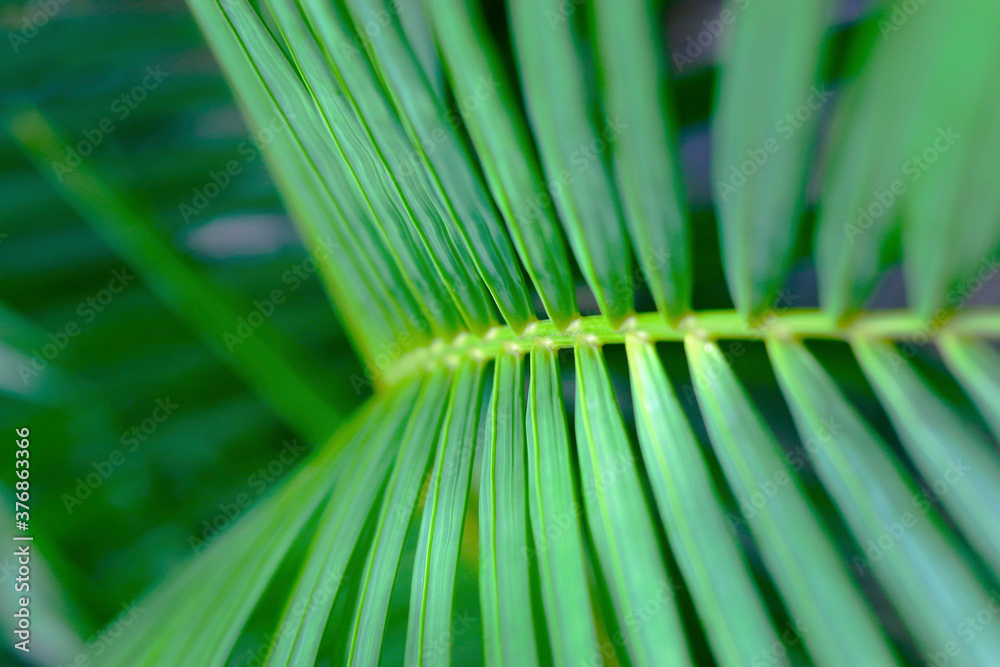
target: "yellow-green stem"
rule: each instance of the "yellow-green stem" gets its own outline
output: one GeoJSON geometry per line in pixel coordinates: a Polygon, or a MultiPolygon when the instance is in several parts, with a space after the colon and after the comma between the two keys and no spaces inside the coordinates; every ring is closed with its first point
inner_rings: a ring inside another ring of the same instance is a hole
{"type": "Polygon", "coordinates": [[[939,320],[926,320],[911,312],[895,310],[871,311],[859,315],[849,323],[839,324],[823,311],[807,309],[787,309],[775,312],[754,327],[737,311],[700,311],[685,318],[676,326],[669,325],[659,313],[637,314],[627,319],[621,327],[613,327],[604,316],[581,317],[561,333],[550,320],[530,324],[519,336],[508,327],[496,327],[481,336],[461,332],[451,341],[436,339],[432,345],[409,351],[379,372],[376,384],[382,387],[390,386],[416,372],[442,364],[455,366],[462,356],[468,355],[483,359],[493,358],[503,350],[528,352],[535,338],[544,338],[546,344],[553,349],[572,347],[581,338],[590,344],[623,344],[627,334],[640,335],[651,341],[680,341],[691,333],[711,339],[762,339],[768,336],[842,340],[849,341],[857,338],[886,339],[919,344],[931,341],[944,331],[973,338],[1000,339],[1000,308],[990,307],[951,313],[939,320]]]}

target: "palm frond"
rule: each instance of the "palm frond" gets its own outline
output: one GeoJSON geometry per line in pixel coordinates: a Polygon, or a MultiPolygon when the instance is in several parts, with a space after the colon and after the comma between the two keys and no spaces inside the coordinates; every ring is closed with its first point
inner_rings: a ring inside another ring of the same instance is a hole
{"type": "MultiPolygon", "coordinates": [[[[818,438],[813,462],[860,544],[883,548],[887,536],[898,543],[883,551],[866,552],[866,558],[854,557],[854,571],[864,574],[873,571],[906,623],[929,638],[929,644],[944,645],[953,639],[952,629],[961,625],[961,609],[977,608],[976,596],[981,594],[975,573],[963,557],[960,547],[941,527],[942,521],[933,508],[918,506],[913,499],[921,497],[895,457],[847,403],[815,359],[800,344],[768,342],[781,380],[803,437],[818,438]]],[[[973,662],[987,660],[994,650],[995,636],[988,636],[976,644],[973,662]]],[[[990,551],[979,551],[989,559],[990,551]]],[[[946,464],[934,473],[948,469],[946,464]]]]}
{"type": "Polygon", "coordinates": [[[484,445],[479,496],[480,599],[482,604],[484,651],[492,664],[539,664],[539,651],[532,611],[529,561],[525,557],[528,531],[526,506],[527,502],[523,390],[523,356],[505,354],[497,357],[491,403],[490,430],[484,445]]]}
{"type": "Polygon", "coordinates": [[[686,193],[679,114],[669,92],[688,84],[668,72],[657,3],[450,0],[402,3],[383,0],[192,0],[191,5],[251,121],[261,129],[280,119],[266,154],[305,239],[334,239],[335,252],[318,255],[332,299],[377,382],[377,395],[290,480],[149,600],[155,611],[115,648],[110,664],[225,664],[238,640],[263,642],[268,664],[375,664],[400,655],[406,664],[450,665],[460,633],[474,634],[486,664],[745,664],[895,665],[959,648],[961,664],[990,664],[1000,652],[1000,624],[981,624],[970,641],[964,620],[995,603],[1000,577],[1000,417],[999,310],[969,305],[993,272],[992,253],[999,241],[996,93],[986,58],[1000,42],[1000,11],[992,0],[928,3],[899,23],[890,4],[876,8],[848,33],[854,66],[845,80],[828,80],[838,2],[731,3],[717,22],[726,35],[711,130],[718,240],[706,252],[705,214],[686,193]],[[820,310],[774,305],[796,272],[815,270],[820,310]],[[716,262],[732,295],[732,309],[702,310],[696,290],[716,262]],[[868,307],[879,282],[901,264],[908,297],[887,310],[868,307]],[[262,598],[280,567],[298,573],[277,615],[262,598]],[[468,576],[476,578],[473,628],[456,626],[457,600],[468,576]],[[252,613],[276,626],[270,643],[249,626],[252,613]],[[929,145],[940,159],[904,183],[929,145]],[[302,557],[289,552],[296,539],[310,544],[302,557]]]}

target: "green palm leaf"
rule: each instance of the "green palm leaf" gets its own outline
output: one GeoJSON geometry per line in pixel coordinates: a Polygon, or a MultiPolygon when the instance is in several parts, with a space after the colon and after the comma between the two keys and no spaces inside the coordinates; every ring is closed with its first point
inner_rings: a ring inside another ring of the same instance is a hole
{"type": "Polygon", "coordinates": [[[539,659],[532,612],[530,574],[528,554],[528,529],[523,391],[523,356],[504,354],[497,359],[491,405],[491,426],[483,454],[479,509],[480,541],[480,595],[483,607],[483,631],[486,662],[491,665],[517,664],[536,665],[539,659]]]}
{"type": "MultiPolygon", "coordinates": [[[[110,652],[110,665],[239,664],[232,648],[255,637],[250,621],[274,627],[267,664],[447,665],[474,651],[482,664],[787,665],[995,664],[1000,651],[998,610],[1000,572],[1000,310],[988,304],[1000,229],[997,93],[991,82],[1000,18],[995,0],[880,4],[847,29],[838,25],[840,3],[818,0],[759,3],[736,0],[703,25],[723,55],[710,75],[668,73],[662,3],[437,0],[189,0],[252,125],[282,124],[264,151],[296,224],[311,244],[331,238],[336,252],[316,253],[332,303],[373,376],[376,394],[336,431],[337,400],[317,396],[298,362],[260,346],[233,362],[287,417],[325,445],[213,546],[148,596],[150,611],[110,652]],[[685,147],[711,135],[713,212],[699,204],[685,147]],[[780,293],[806,291],[814,274],[818,309],[775,306],[780,293]],[[884,287],[899,273],[905,282],[905,300],[884,287]],[[930,144],[938,153],[905,182],[930,144]],[[728,284],[732,306],[708,311],[703,302],[723,303],[728,284]],[[719,98],[709,110],[706,97],[717,74],[719,98]],[[876,291],[892,308],[868,307],[876,291]]],[[[222,300],[88,169],[65,192],[207,337],[220,329],[222,300]]],[[[53,155],[51,136],[33,140],[22,115],[18,138],[42,162],[53,155]]]]}

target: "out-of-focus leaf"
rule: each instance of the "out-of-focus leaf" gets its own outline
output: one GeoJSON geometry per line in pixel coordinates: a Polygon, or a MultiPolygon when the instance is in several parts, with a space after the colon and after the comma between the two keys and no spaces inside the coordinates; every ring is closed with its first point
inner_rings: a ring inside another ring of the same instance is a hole
{"type": "Polygon", "coordinates": [[[797,625],[823,631],[805,632],[802,638],[814,662],[823,665],[863,664],[892,665],[896,662],[874,615],[862,598],[830,536],[806,497],[773,437],[765,428],[717,345],[692,335],[684,341],[698,398],[717,455],[740,505],[740,516],[730,517],[731,521],[748,524],[770,573],[797,625]]]}
{"type": "MultiPolygon", "coordinates": [[[[768,340],[768,347],[809,456],[867,556],[852,558],[853,571],[863,575],[873,571],[915,637],[928,655],[951,643],[965,642],[958,629],[970,610],[978,609],[986,593],[953,542],[945,537],[940,520],[927,497],[918,491],[886,446],[859,417],[814,358],[799,344],[768,340]]],[[[968,656],[973,663],[987,660],[996,653],[997,632],[990,632],[970,646],[968,656]]]]}
{"type": "Polygon", "coordinates": [[[720,216],[721,242],[727,280],[737,308],[752,320],[773,306],[774,298],[787,279],[803,209],[818,122],[833,93],[821,86],[818,79],[819,64],[835,1],[775,0],[761,3],[729,2],[716,20],[720,31],[733,24],[731,41],[722,62],[718,107],[713,126],[713,188],[720,216]]]}
{"type": "Polygon", "coordinates": [[[508,238],[503,232],[494,207],[478,172],[473,166],[468,150],[449,121],[443,106],[434,96],[385,0],[346,0],[357,25],[364,26],[373,21],[382,27],[376,38],[364,43],[374,66],[387,85],[386,90],[396,107],[413,145],[454,217],[460,222],[456,227],[471,256],[472,260],[493,296],[507,323],[518,332],[533,318],[523,277],[508,238]]]}
{"type": "Polygon", "coordinates": [[[689,311],[692,285],[690,233],[674,131],[673,115],[665,97],[669,85],[665,71],[668,58],[657,36],[658,20],[647,2],[617,2],[613,0],[599,0],[593,4],[597,46],[596,57],[605,95],[605,115],[610,122],[618,121],[628,128],[611,145],[610,151],[624,210],[640,269],[653,296],[657,309],[675,323],[689,311]]]}
{"type": "Polygon", "coordinates": [[[581,37],[574,32],[575,22],[562,19],[560,0],[513,0],[509,5],[511,24],[528,114],[548,181],[548,192],[539,205],[555,204],[582,272],[594,293],[602,312],[614,324],[620,324],[633,310],[633,294],[627,236],[607,152],[623,132],[636,131],[614,117],[602,128],[598,123],[588,87],[589,69],[582,59],[581,37]]]}
{"type": "Polygon", "coordinates": [[[978,407],[980,412],[991,427],[994,437],[1000,440],[1000,354],[990,344],[949,335],[941,338],[938,345],[948,366],[978,407]]]}
{"type": "Polygon", "coordinates": [[[549,316],[559,329],[563,329],[578,315],[572,274],[557,218],[549,208],[538,204],[546,190],[525,119],[518,113],[510,113],[517,94],[506,72],[499,64],[497,49],[488,32],[480,8],[467,0],[425,0],[424,5],[436,27],[436,35],[448,69],[449,78],[460,102],[458,114],[469,131],[495,201],[504,216],[513,241],[549,316]]]}
{"type": "Polygon", "coordinates": [[[995,575],[1000,575],[1000,523],[996,519],[1000,511],[1000,466],[995,447],[970,429],[935,393],[934,389],[923,380],[909,362],[905,360],[889,344],[856,340],[854,346],[862,366],[882,400],[907,451],[922,474],[930,483],[944,482],[949,492],[941,494],[941,500],[963,529],[966,536],[992,568],[995,575]]]}

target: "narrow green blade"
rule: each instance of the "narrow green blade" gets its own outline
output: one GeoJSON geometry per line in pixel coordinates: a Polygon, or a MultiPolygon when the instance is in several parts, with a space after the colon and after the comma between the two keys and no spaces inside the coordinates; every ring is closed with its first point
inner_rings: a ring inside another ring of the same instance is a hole
{"type": "Polygon", "coordinates": [[[322,515],[294,589],[290,592],[267,662],[268,666],[312,663],[315,659],[332,606],[343,581],[352,575],[347,570],[350,559],[357,548],[364,525],[373,511],[394,460],[402,431],[414,408],[422,383],[416,379],[406,385],[389,401],[383,413],[373,417],[368,433],[354,444],[349,466],[351,474],[335,488],[322,515]]]}
{"type": "Polygon", "coordinates": [[[497,357],[490,414],[491,425],[483,455],[479,511],[480,543],[480,577],[479,582],[486,662],[488,666],[517,665],[531,666],[539,663],[533,617],[528,550],[528,519],[526,505],[525,443],[522,356],[504,353],[497,357]]]}
{"type": "MultiPolygon", "coordinates": [[[[934,507],[917,489],[885,443],[864,423],[817,361],[798,343],[768,340],[768,347],[784,392],[811,460],[868,558],[854,557],[854,570],[864,575],[871,568],[926,655],[937,654],[945,645],[966,643],[959,630],[965,618],[979,608],[988,595],[948,536],[934,507]]],[[[988,663],[997,653],[999,631],[993,629],[963,651],[964,659],[974,664],[988,663]]]]}
{"type": "Polygon", "coordinates": [[[135,665],[223,664],[236,642],[243,627],[293,541],[339,479],[347,457],[345,452],[363,437],[365,422],[380,413],[385,405],[379,399],[370,402],[304,463],[302,467],[214,542],[174,579],[174,584],[150,597],[149,606],[156,612],[144,614],[133,629],[113,645],[101,665],[128,667],[135,665]],[[216,604],[221,598],[227,601],[225,605],[216,604]]]}
{"type": "Polygon", "coordinates": [[[675,601],[676,587],[667,574],[663,556],[658,545],[650,512],[643,495],[639,474],[613,393],[601,350],[580,340],[575,347],[577,390],[575,413],[577,445],[586,513],[592,541],[614,608],[622,636],[620,642],[633,662],[642,665],[692,665],[675,601]],[[642,624],[635,621],[635,609],[649,610],[655,607],[656,611],[644,614],[642,624]]]}
{"type": "Polygon", "coordinates": [[[390,598],[398,570],[403,543],[430,463],[447,400],[451,377],[448,370],[438,370],[428,380],[418,399],[405,433],[384,493],[371,548],[362,574],[358,600],[349,637],[346,664],[362,666],[375,665],[378,661],[390,598]]]}
{"type": "Polygon", "coordinates": [[[937,49],[934,66],[921,73],[924,85],[937,94],[928,98],[920,112],[927,117],[926,127],[944,130],[911,158],[922,177],[914,184],[903,224],[903,242],[908,299],[913,308],[926,319],[935,316],[939,308],[949,310],[978,290],[976,284],[995,275],[998,266],[992,256],[1000,241],[1000,193],[994,185],[1000,177],[1000,117],[996,112],[1000,99],[1000,87],[995,86],[995,64],[1000,58],[1000,4],[989,0],[955,0],[933,25],[937,49]],[[976,53],[982,56],[969,60],[968,53],[976,53]]]}
{"type": "Polygon", "coordinates": [[[538,144],[548,183],[549,194],[539,204],[549,206],[554,201],[583,274],[594,293],[602,312],[615,325],[620,324],[633,310],[633,294],[627,236],[609,163],[608,151],[623,133],[637,131],[619,118],[612,118],[601,128],[596,120],[598,113],[591,102],[592,91],[584,83],[592,77],[582,59],[573,21],[560,20],[563,0],[513,0],[509,4],[511,29],[520,67],[521,82],[532,128],[538,144]]]}
{"type": "Polygon", "coordinates": [[[430,18],[419,0],[415,1],[393,2],[388,6],[397,13],[406,39],[422,71],[435,98],[442,102],[446,97],[446,87],[444,71],[430,24],[430,18]]]}
{"type": "Polygon", "coordinates": [[[947,335],[938,339],[938,347],[952,373],[960,382],[992,429],[994,437],[1000,440],[1000,355],[995,348],[984,342],[947,335]]]}
{"type": "Polygon", "coordinates": [[[597,0],[594,5],[597,48],[596,58],[600,65],[607,119],[619,119],[629,129],[616,139],[610,150],[618,187],[639,265],[658,310],[674,324],[690,311],[692,282],[691,251],[684,189],[674,134],[672,111],[665,97],[669,90],[669,80],[664,70],[668,59],[658,36],[660,23],[649,2],[618,2],[614,0],[597,0]]]}
{"type": "Polygon", "coordinates": [[[527,125],[521,114],[516,112],[516,91],[501,63],[497,48],[488,30],[480,6],[469,0],[425,0],[424,6],[431,18],[456,96],[460,101],[458,115],[468,129],[494,199],[501,211],[520,257],[537,290],[548,315],[561,331],[578,315],[574,281],[559,223],[553,211],[537,203],[547,192],[527,125]]]}
{"type": "Polygon", "coordinates": [[[378,158],[388,167],[390,176],[416,225],[414,230],[429,251],[440,280],[460,310],[470,330],[482,333],[495,323],[491,299],[456,228],[457,223],[405,132],[402,124],[381,86],[381,82],[364,52],[364,41],[370,39],[367,32],[355,36],[351,20],[341,3],[322,0],[304,0],[302,7],[332,71],[338,79],[343,92],[374,143],[378,158]]]}
{"type": "Polygon", "coordinates": [[[356,177],[350,170],[319,110],[289,61],[255,11],[246,0],[220,0],[226,14],[251,60],[289,122],[287,130],[302,146],[311,164],[320,176],[340,214],[331,221],[337,224],[350,249],[366,262],[379,293],[393,296],[387,300],[391,326],[396,331],[411,335],[420,340],[426,337],[426,325],[408,281],[404,279],[400,260],[389,244],[356,177]]]}
{"type": "Polygon", "coordinates": [[[740,505],[742,517],[729,519],[748,524],[770,573],[791,614],[801,626],[823,629],[818,632],[806,632],[802,638],[814,662],[820,665],[894,665],[895,661],[874,615],[863,599],[825,528],[806,497],[779,447],[758,416],[717,345],[697,336],[688,336],[685,344],[696,392],[714,447],[726,476],[740,505]],[[773,488],[770,498],[764,492],[773,488]]]}
{"type": "Polygon", "coordinates": [[[699,446],[664,372],[654,345],[637,336],[628,336],[626,342],[639,441],[645,465],[671,547],[690,590],[717,661],[721,665],[743,666],[749,664],[767,647],[780,643],[750,572],[735,532],[724,517],[724,511],[699,446]]]}
{"type": "MultiPolygon", "coordinates": [[[[348,247],[337,226],[329,222],[340,215],[321,179],[310,163],[301,145],[286,131],[275,131],[288,127],[288,120],[271,95],[218,4],[211,0],[192,0],[189,5],[217,58],[222,66],[258,136],[272,136],[272,140],[262,147],[262,152],[299,229],[311,247],[330,256],[334,252],[348,247]]],[[[384,303],[385,295],[378,292],[371,277],[352,252],[338,252],[336,261],[324,260],[319,263],[324,282],[332,297],[331,302],[350,331],[353,342],[370,362],[377,355],[379,341],[391,341],[394,337],[384,303]]]]}
{"type": "Polygon", "coordinates": [[[588,664],[600,652],[588,589],[586,551],[579,521],[582,509],[577,502],[569,440],[563,403],[557,353],[536,339],[531,350],[527,432],[529,495],[529,510],[535,550],[530,555],[538,564],[542,600],[551,637],[554,662],[560,665],[588,664]]]}
{"type": "Polygon", "coordinates": [[[718,106],[713,127],[713,188],[721,226],[721,241],[727,280],[737,308],[752,321],[774,307],[774,298],[787,279],[803,212],[818,121],[834,94],[819,86],[818,73],[824,39],[836,3],[831,1],[774,0],[761,3],[729,3],[718,20],[722,26],[734,23],[732,40],[723,58],[718,106]]]}
{"type": "Polygon", "coordinates": [[[966,536],[992,568],[995,575],[1000,575],[1000,522],[996,519],[1000,511],[1000,463],[994,445],[965,425],[906,360],[890,344],[855,340],[854,348],[866,374],[885,405],[904,446],[923,476],[932,484],[942,483],[948,492],[941,494],[941,500],[963,530],[966,536]]]}
{"type": "Polygon", "coordinates": [[[453,623],[452,605],[457,567],[467,508],[482,398],[483,364],[466,359],[461,362],[456,373],[427,494],[413,571],[406,648],[406,665],[438,665],[446,667],[450,664],[450,641],[453,623]]]}
{"type": "Polygon", "coordinates": [[[397,110],[423,166],[428,172],[455,220],[459,221],[455,228],[508,324],[518,333],[534,318],[524,280],[509,240],[498,219],[493,204],[468,151],[442,103],[435,98],[408,45],[393,12],[389,11],[385,0],[345,0],[358,27],[375,20],[381,27],[376,38],[366,41],[365,46],[397,110]]]}
{"type": "Polygon", "coordinates": [[[369,133],[350,105],[297,5],[291,0],[269,0],[268,4],[281,30],[293,59],[311,95],[321,110],[328,129],[342,154],[341,158],[350,166],[349,173],[358,189],[357,194],[371,210],[371,219],[381,227],[400,270],[401,275],[418,299],[423,316],[431,321],[436,333],[448,335],[460,329],[461,316],[434,268],[428,250],[415,231],[417,225],[403,201],[386,163],[381,159],[369,133]]]}

